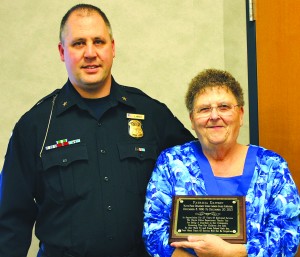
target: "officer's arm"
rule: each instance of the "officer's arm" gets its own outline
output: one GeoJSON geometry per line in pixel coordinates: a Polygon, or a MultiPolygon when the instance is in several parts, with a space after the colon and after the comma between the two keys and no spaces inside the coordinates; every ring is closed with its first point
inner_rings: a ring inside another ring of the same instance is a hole
{"type": "Polygon", "coordinates": [[[33,189],[32,184],[34,183],[30,173],[31,173],[30,166],[32,166],[31,145],[28,138],[25,141],[25,138],[21,136],[21,129],[17,124],[9,143],[0,180],[0,256],[21,257],[26,256],[31,242],[32,229],[37,211],[37,207],[33,198],[33,189]]]}

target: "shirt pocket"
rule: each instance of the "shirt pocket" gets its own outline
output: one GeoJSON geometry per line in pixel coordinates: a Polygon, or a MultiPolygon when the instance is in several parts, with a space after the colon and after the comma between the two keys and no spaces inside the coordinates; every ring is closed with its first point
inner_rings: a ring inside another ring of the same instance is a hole
{"type": "Polygon", "coordinates": [[[91,182],[90,184],[87,164],[88,166],[88,152],[85,144],[81,144],[79,145],[75,145],[67,146],[49,150],[49,151],[43,153],[42,157],[43,169],[43,174],[45,185],[45,190],[46,197],[48,196],[58,203],[62,203],[80,198],[86,195],[89,191],[91,187],[91,182]]]}
{"type": "Polygon", "coordinates": [[[144,197],[147,185],[153,170],[156,160],[158,156],[158,148],[156,143],[148,142],[150,143],[140,143],[119,143],[118,146],[119,156],[121,164],[121,168],[120,175],[125,183],[126,189],[130,192],[140,194],[144,197]]]}

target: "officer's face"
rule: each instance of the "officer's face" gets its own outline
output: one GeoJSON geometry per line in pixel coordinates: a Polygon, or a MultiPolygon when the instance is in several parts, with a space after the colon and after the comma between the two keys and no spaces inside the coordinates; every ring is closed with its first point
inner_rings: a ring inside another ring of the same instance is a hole
{"type": "Polygon", "coordinates": [[[63,41],[58,44],[61,60],[65,63],[70,81],[80,94],[84,96],[91,96],[102,88],[110,88],[111,80],[111,69],[115,52],[114,42],[111,38],[107,27],[101,16],[97,12],[88,13],[80,11],[76,11],[70,15],[63,32],[63,41]]]}

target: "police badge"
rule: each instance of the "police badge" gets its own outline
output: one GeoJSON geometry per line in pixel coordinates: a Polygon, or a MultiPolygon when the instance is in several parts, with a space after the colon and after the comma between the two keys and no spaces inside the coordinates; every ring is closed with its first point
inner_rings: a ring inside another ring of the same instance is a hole
{"type": "Polygon", "coordinates": [[[137,120],[129,120],[128,125],[128,131],[130,136],[135,138],[139,138],[143,137],[143,134],[142,125],[141,121],[137,120]]]}

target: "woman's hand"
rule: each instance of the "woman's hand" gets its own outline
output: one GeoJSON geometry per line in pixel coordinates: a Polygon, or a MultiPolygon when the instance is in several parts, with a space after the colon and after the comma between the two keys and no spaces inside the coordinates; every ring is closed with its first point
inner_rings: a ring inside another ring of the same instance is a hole
{"type": "Polygon", "coordinates": [[[170,245],[174,247],[190,248],[194,249],[195,253],[200,257],[233,257],[231,256],[240,257],[247,257],[247,252],[245,246],[241,244],[231,244],[225,241],[218,236],[212,235],[205,235],[201,236],[189,236],[188,241],[174,242],[170,245]]]}

